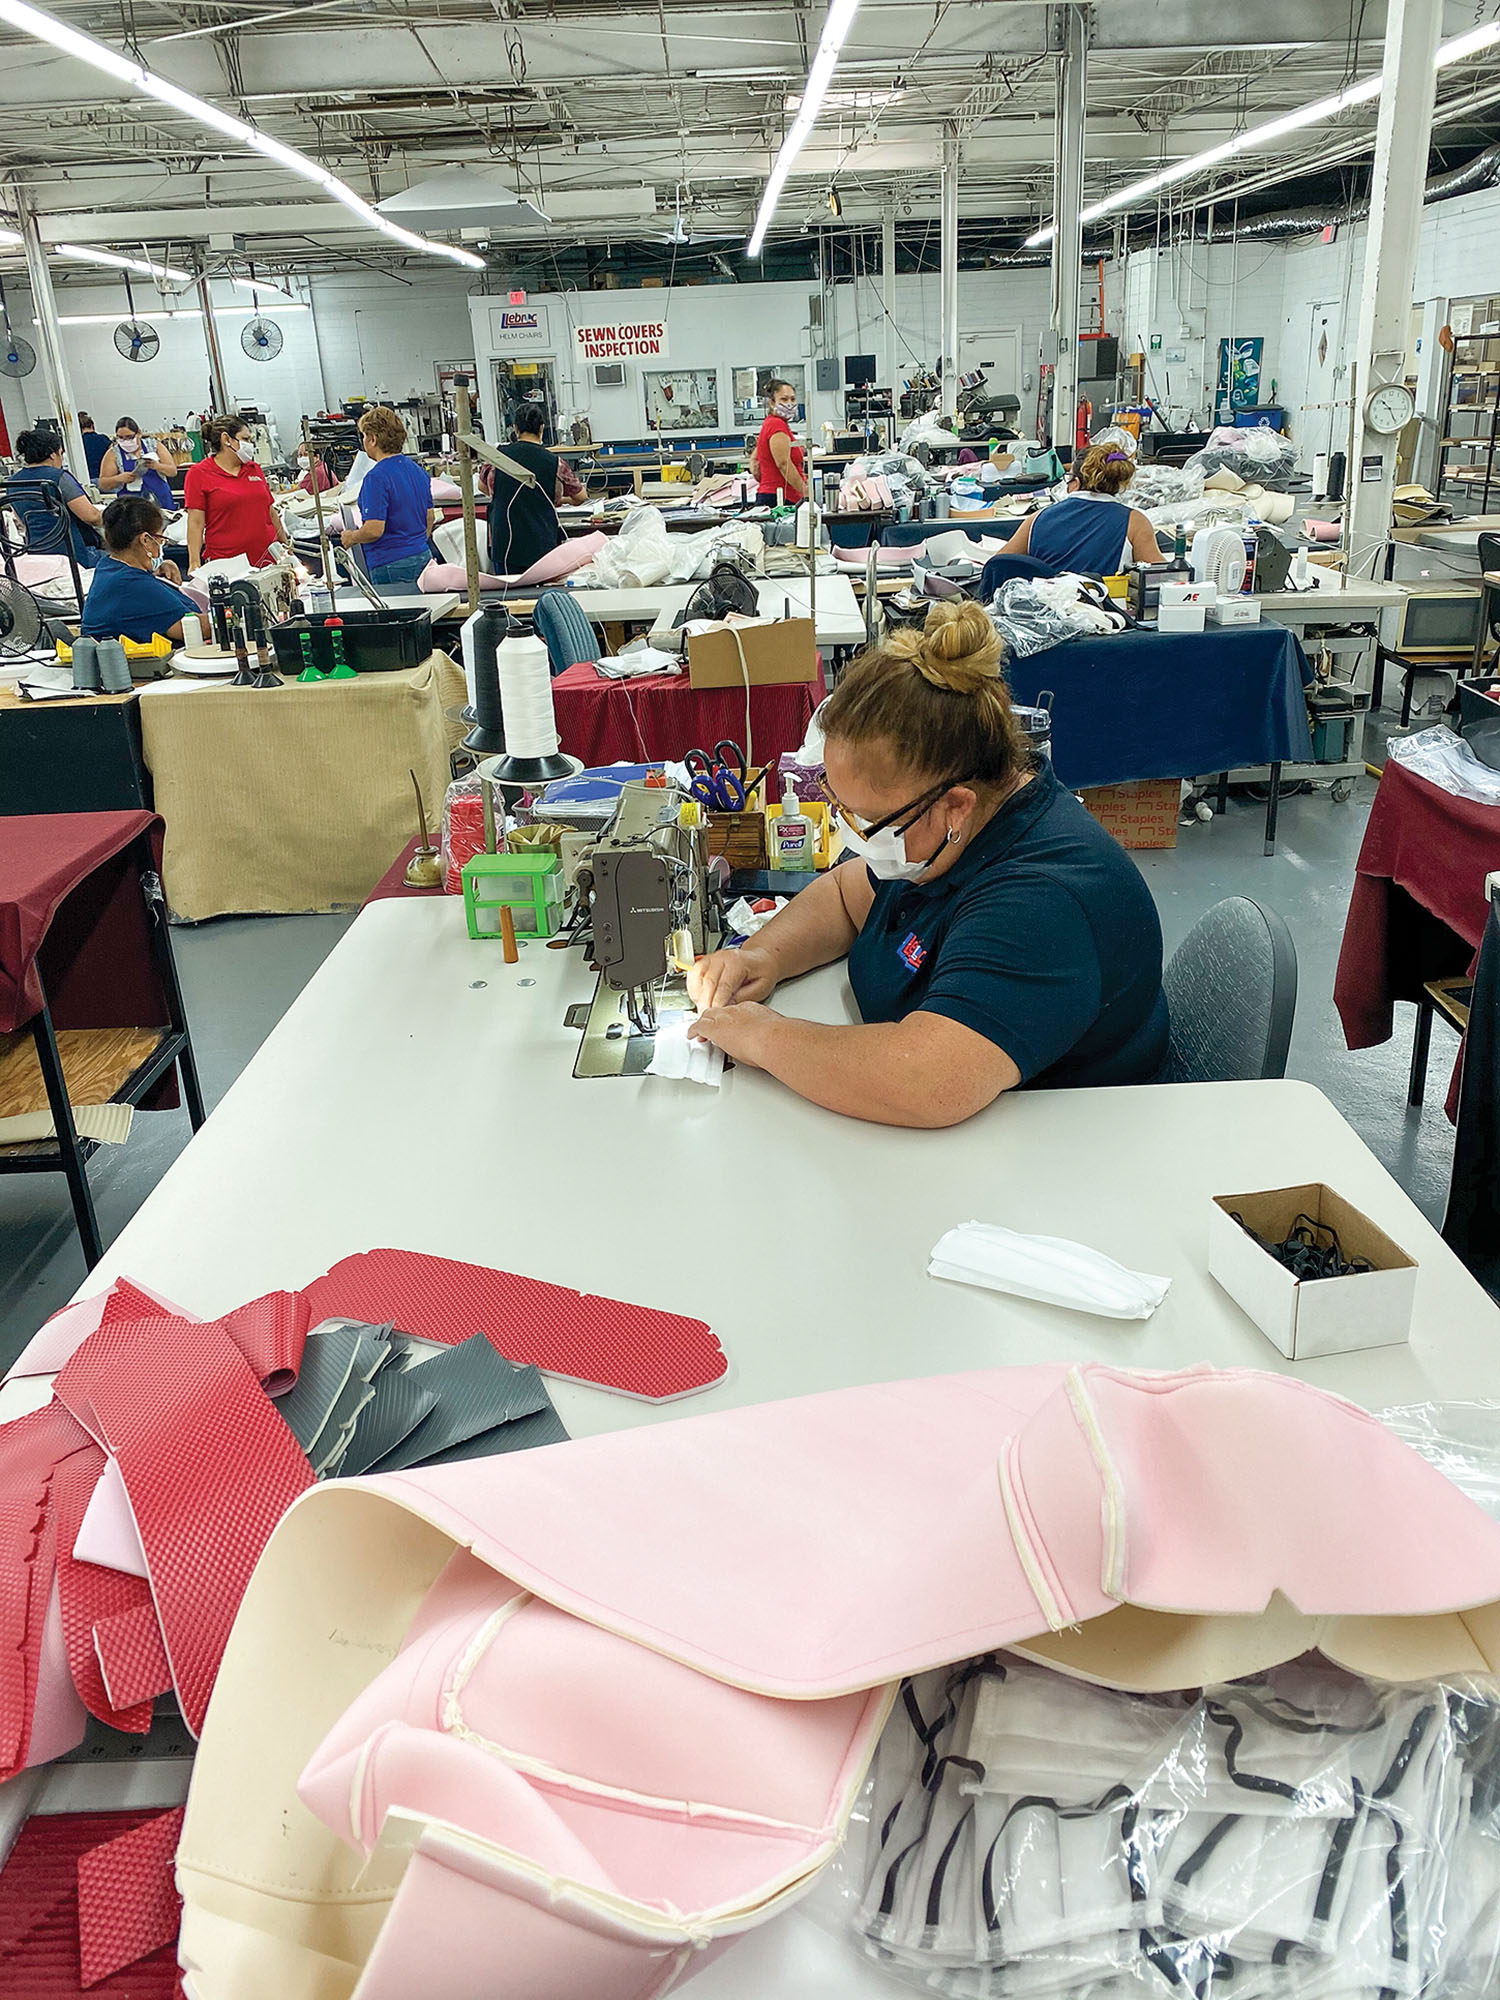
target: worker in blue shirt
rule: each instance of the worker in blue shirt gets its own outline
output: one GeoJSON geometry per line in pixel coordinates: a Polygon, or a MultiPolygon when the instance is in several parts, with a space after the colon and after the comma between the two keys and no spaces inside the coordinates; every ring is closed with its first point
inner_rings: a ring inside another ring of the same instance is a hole
{"type": "Polygon", "coordinates": [[[164,513],[154,501],[142,495],[128,495],[112,502],[102,515],[106,550],[94,571],[84,601],[81,630],[86,637],[128,638],[147,644],[157,633],[181,644],[183,615],[197,615],[201,607],[178,587],[182,579],[176,566],[165,559],[164,513]]]}
{"type": "Polygon", "coordinates": [[[61,434],[49,430],[31,429],[19,434],[16,443],[23,467],[11,473],[6,483],[8,503],[21,523],[28,554],[67,555],[69,547],[80,568],[92,568],[99,555],[101,511],[64,463],[61,434]],[[61,499],[67,524],[36,494],[25,489],[52,488],[61,499]]]}
{"type": "Polygon", "coordinates": [[[369,580],[379,588],[412,589],[432,557],[429,540],[435,520],[430,474],[414,459],[405,454],[406,429],[395,410],[375,405],[358,420],[363,448],[373,462],[360,485],[358,498],[361,526],[342,530],[341,539],[344,548],[362,548],[369,580]]]}
{"type": "Polygon", "coordinates": [[[982,606],[950,599],[932,605],[922,630],[900,630],[848,670],[823,710],[826,770],[844,841],[859,859],[835,867],[794,898],[745,947],[701,958],[688,980],[700,1016],[689,1030],[827,1108],[882,1124],[945,1127],[971,1116],[1011,1088],[1141,1084],[1165,1079],[1169,1054],[1160,921],[1135,862],[1027,748],[1002,678],[1003,646],[982,606]],[[844,957],[863,1025],[826,1026],[781,1015],[762,1004],[783,980],[844,957]]]}
{"type": "Polygon", "coordinates": [[[90,414],[80,411],[77,419],[90,479],[98,481],[103,460],[111,446],[112,441],[108,436],[97,431],[90,414]]]}

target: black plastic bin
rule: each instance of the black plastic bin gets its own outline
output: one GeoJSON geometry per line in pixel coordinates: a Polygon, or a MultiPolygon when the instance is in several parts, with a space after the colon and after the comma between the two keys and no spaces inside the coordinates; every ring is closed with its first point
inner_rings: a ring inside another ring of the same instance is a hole
{"type": "MultiPolygon", "coordinates": [[[[418,667],[432,652],[431,615],[427,609],[401,609],[340,611],[343,652],[347,664],[359,673],[389,672],[418,667]]],[[[297,674],[307,665],[302,648],[302,635],[311,633],[313,662],[321,671],[329,671],[337,664],[332,643],[333,633],[321,617],[301,616],[273,626],[271,636],[279,671],[297,674]]]]}
{"type": "Polygon", "coordinates": [[[1459,733],[1478,759],[1492,769],[1500,770],[1500,701],[1491,698],[1484,690],[1500,688],[1500,676],[1487,676],[1461,681],[1458,688],[1460,709],[1459,733]]]}

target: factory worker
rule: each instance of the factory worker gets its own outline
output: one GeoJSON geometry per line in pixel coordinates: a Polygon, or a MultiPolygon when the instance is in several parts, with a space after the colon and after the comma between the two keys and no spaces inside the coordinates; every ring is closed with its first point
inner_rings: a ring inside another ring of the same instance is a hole
{"type": "Polygon", "coordinates": [[[922,630],[900,630],[850,667],[823,709],[827,781],[852,858],[815,880],[744,947],[702,958],[689,976],[689,994],[702,1012],[690,1031],[827,1108],[883,1124],[933,1128],[963,1121],[1011,1088],[1148,1083],[1165,1078],[1169,1048],[1160,927],[1152,898],[1132,859],[1028,748],[1001,675],[1003,647],[983,607],[953,599],[932,605],[922,630]],[[784,980],[844,957],[863,1025],[827,1026],[783,1016],[764,1004],[784,980]]]}
{"type": "Polygon", "coordinates": [[[175,456],[157,437],[144,437],[138,424],[130,417],[117,418],[112,441],[101,463],[98,480],[101,491],[117,497],[122,493],[144,495],[165,510],[173,508],[175,503],[168,481],[177,468],[175,456]]]}
{"type": "Polygon", "coordinates": [[[431,478],[425,467],[406,453],[407,432],[398,414],[388,406],[371,406],[359,419],[360,440],[372,463],[358,492],[361,526],[341,531],[343,548],[362,547],[369,579],[378,587],[397,589],[412,588],[432,557],[430,537],[435,521],[431,478]]]}
{"type": "Polygon", "coordinates": [[[190,570],[196,570],[202,562],[245,555],[255,567],[263,566],[279,531],[272,510],[270,486],[258,462],[248,423],[238,416],[205,419],[202,435],[211,456],[187,468],[183,497],[187,512],[187,540],[190,570]]]}
{"type": "Polygon", "coordinates": [[[28,554],[63,554],[69,547],[80,568],[92,568],[98,559],[101,538],[98,532],[103,513],[64,464],[61,434],[50,430],[32,429],[19,434],[15,444],[23,465],[8,477],[8,503],[20,521],[28,554]],[[53,487],[58,492],[70,518],[63,524],[44,502],[28,497],[27,488],[53,487]]]}
{"type": "Polygon", "coordinates": [[[1118,498],[1134,476],[1135,462],[1125,450],[1094,444],[1076,461],[1067,496],[1027,517],[1003,548],[1003,554],[1026,554],[1056,569],[1096,576],[1113,575],[1132,562],[1156,563],[1166,560],[1147,516],[1118,498]]]}
{"type": "Polygon", "coordinates": [[[755,457],[758,503],[775,504],[780,493],[790,503],[807,496],[803,449],[795,441],[792,426],[799,402],[794,385],[776,378],[769,385],[769,410],[758,434],[755,457]]]}
{"type": "Polygon", "coordinates": [[[531,473],[537,483],[528,486],[500,468],[495,469],[488,511],[488,538],[492,570],[499,576],[519,576],[567,538],[556,512],[557,458],[542,442],[547,416],[541,404],[527,403],[516,409],[513,440],[502,447],[506,455],[531,473]]]}
{"type": "Polygon", "coordinates": [[[102,515],[106,551],[95,569],[83,608],[80,631],[87,637],[130,638],[146,644],[157,634],[181,643],[183,616],[197,614],[201,607],[178,587],[182,579],[175,565],[165,560],[164,514],[155,501],[144,495],[128,494],[112,502],[102,515]]]}

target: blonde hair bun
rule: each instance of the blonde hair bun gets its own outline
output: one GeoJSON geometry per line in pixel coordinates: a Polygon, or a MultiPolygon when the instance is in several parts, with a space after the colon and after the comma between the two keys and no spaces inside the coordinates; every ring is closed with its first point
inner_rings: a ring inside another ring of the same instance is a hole
{"type": "Polygon", "coordinates": [[[928,612],[911,660],[919,674],[933,686],[955,694],[974,695],[1001,676],[1005,648],[986,610],[974,601],[953,599],[936,602],[928,612]]]}

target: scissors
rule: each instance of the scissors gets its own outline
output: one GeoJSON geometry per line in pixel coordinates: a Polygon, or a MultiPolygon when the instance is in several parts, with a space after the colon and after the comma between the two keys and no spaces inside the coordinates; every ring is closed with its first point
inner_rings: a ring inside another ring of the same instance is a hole
{"type": "Polygon", "coordinates": [[[688,750],[682,762],[691,775],[691,794],[702,804],[713,810],[736,811],[745,809],[748,795],[745,780],[747,767],[744,752],[734,741],[726,739],[715,743],[712,758],[702,749],[688,750]]]}

